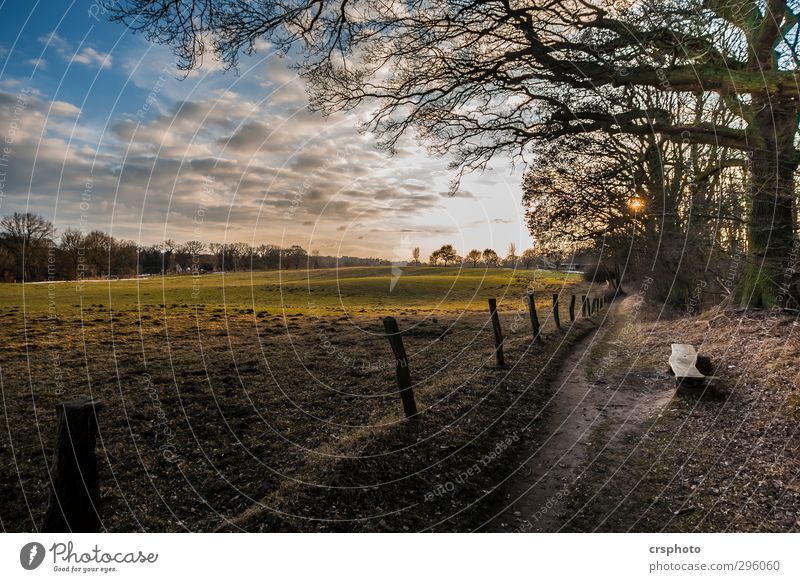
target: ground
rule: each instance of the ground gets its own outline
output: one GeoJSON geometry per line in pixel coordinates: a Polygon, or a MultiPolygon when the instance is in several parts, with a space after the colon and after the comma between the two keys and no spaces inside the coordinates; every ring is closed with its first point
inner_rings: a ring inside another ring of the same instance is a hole
{"type": "Polygon", "coordinates": [[[797,366],[800,349],[800,328],[795,315],[777,310],[713,310],[700,314],[661,311],[642,303],[633,303],[626,315],[628,323],[594,348],[598,355],[618,354],[604,370],[595,363],[588,373],[601,377],[605,390],[639,395],[647,415],[627,419],[631,407],[616,411],[596,431],[591,450],[558,521],[564,531],[626,531],[773,532],[800,531],[800,395],[797,366]],[[691,343],[712,360],[714,378],[706,388],[679,397],[674,393],[674,381],[665,367],[672,343],[691,343]],[[653,402],[669,391],[669,399],[653,409],[653,402]]]}
{"type": "Polygon", "coordinates": [[[571,294],[598,296],[607,289],[585,285],[578,276],[536,271],[411,268],[398,273],[387,267],[184,277],[74,284],[0,286],[3,347],[0,372],[3,412],[0,446],[0,519],[5,531],[34,531],[41,522],[46,497],[57,402],[85,393],[103,400],[99,441],[103,527],[110,531],[792,531],[800,529],[800,458],[797,429],[800,407],[796,363],[800,353],[796,317],[777,311],[710,310],[701,314],[670,311],[635,296],[619,297],[598,313],[570,322],[567,307],[571,294]],[[716,367],[708,389],[678,396],[666,364],[671,343],[693,343],[716,367]],[[403,332],[420,417],[406,421],[395,389],[394,362],[380,319],[394,314],[403,332]],[[497,366],[486,301],[496,296],[504,334],[506,366],[497,366]],[[535,289],[544,342],[534,343],[523,297],[535,289]],[[562,328],[557,330],[550,314],[552,293],[559,293],[562,328]]]}
{"type": "MultiPolygon", "coordinates": [[[[99,417],[103,526],[110,531],[208,531],[232,521],[269,497],[289,502],[305,482],[315,491],[364,443],[383,448],[377,456],[397,471],[409,473],[402,450],[396,454],[398,435],[412,438],[410,425],[403,421],[394,382],[394,361],[382,331],[381,316],[392,313],[404,331],[418,403],[425,414],[414,430],[433,431],[429,439],[444,456],[475,437],[473,427],[480,426],[479,447],[497,439],[516,392],[494,379],[506,373],[496,370],[485,299],[496,296],[508,341],[507,356],[511,370],[520,359],[547,368],[549,350],[525,359],[531,331],[523,299],[528,288],[535,288],[546,334],[555,333],[547,318],[552,293],[563,293],[562,311],[571,292],[585,292],[586,287],[576,275],[499,269],[403,268],[399,274],[388,267],[154,278],[132,281],[66,283],[0,286],[0,313],[4,347],[0,364],[3,412],[0,446],[0,518],[5,531],[32,531],[40,523],[47,496],[48,470],[54,437],[56,402],[89,393],[106,405],[99,417]]],[[[366,480],[356,490],[375,485],[376,474],[367,470],[371,460],[358,461],[366,480]]],[[[380,524],[381,520],[361,520],[362,512],[351,527],[380,524]]],[[[408,498],[385,494],[393,509],[408,498]]],[[[422,511],[408,521],[417,527],[428,519],[422,511]]],[[[328,519],[316,506],[305,517],[328,519]]],[[[457,454],[462,465],[469,453],[457,454]]],[[[460,465],[444,460],[447,469],[460,465]]]]}

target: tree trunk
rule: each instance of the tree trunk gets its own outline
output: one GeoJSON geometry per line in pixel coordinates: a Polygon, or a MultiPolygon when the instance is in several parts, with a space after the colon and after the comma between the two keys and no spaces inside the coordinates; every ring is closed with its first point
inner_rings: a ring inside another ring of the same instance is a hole
{"type": "Polygon", "coordinates": [[[784,306],[784,299],[780,290],[791,283],[792,272],[786,269],[793,249],[795,222],[793,181],[799,160],[793,144],[798,125],[796,105],[791,104],[783,106],[772,97],[772,101],[767,97],[762,100],[761,109],[748,130],[753,139],[753,149],[750,154],[750,214],[748,224],[749,257],[739,292],[740,303],[752,307],[784,306]]]}

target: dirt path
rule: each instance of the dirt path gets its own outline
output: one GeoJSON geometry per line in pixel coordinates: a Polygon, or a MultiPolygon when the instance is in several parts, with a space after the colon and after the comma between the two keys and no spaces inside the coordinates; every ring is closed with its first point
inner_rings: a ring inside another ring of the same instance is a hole
{"type": "Polygon", "coordinates": [[[555,532],[561,529],[565,521],[561,514],[573,486],[580,479],[592,479],[592,474],[583,474],[579,469],[587,460],[588,450],[599,426],[608,427],[615,433],[648,417],[661,408],[672,397],[672,391],[663,389],[654,394],[651,390],[630,389],[627,383],[612,385],[603,378],[620,353],[613,347],[625,342],[619,335],[631,311],[631,301],[626,299],[613,304],[607,313],[600,313],[600,327],[579,343],[563,364],[555,383],[557,390],[548,406],[548,419],[543,432],[547,437],[510,480],[505,492],[507,503],[481,530],[493,532],[555,532]],[[588,380],[590,371],[595,381],[588,380]]]}

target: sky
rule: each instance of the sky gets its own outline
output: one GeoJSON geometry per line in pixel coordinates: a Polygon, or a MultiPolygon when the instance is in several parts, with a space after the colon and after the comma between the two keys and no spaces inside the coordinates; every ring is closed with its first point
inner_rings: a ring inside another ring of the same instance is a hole
{"type": "Polygon", "coordinates": [[[308,110],[306,88],[287,59],[276,55],[267,42],[260,43],[255,55],[243,58],[237,72],[227,71],[211,60],[185,78],[177,69],[170,51],[106,19],[97,3],[81,0],[70,2],[0,0],[0,215],[29,210],[54,222],[59,233],[69,226],[86,231],[99,229],[146,246],[166,240],[290,245],[295,244],[324,255],[377,257],[405,261],[418,245],[424,258],[442,244],[451,243],[464,255],[470,248],[493,248],[503,255],[511,241],[521,250],[532,246],[521,205],[521,169],[502,159],[482,173],[466,177],[455,197],[448,193],[453,174],[446,158],[431,157],[409,137],[393,156],[376,148],[374,136],[356,131],[364,112],[356,111],[323,117],[308,110]]]}

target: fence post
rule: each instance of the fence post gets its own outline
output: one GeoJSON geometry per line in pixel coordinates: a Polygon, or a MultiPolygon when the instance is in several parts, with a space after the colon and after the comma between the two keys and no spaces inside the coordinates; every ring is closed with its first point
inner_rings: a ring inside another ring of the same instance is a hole
{"type": "Polygon", "coordinates": [[[95,533],[100,531],[100,493],[97,460],[95,450],[98,427],[97,414],[103,404],[87,396],[82,396],[56,405],[58,418],[56,436],[50,475],[49,497],[42,528],[44,533],[95,533]]]}
{"type": "Polygon", "coordinates": [[[497,312],[497,304],[495,298],[490,298],[488,301],[495,341],[495,349],[496,361],[498,366],[504,366],[505,364],[503,350],[503,338],[500,323],[499,316],[497,312]]]}
{"type": "Polygon", "coordinates": [[[412,391],[409,365],[406,353],[397,323],[394,317],[389,316],[383,319],[384,328],[395,358],[396,378],[406,418],[410,418],[418,414],[414,396],[412,391]]]}
{"type": "Polygon", "coordinates": [[[535,297],[533,292],[529,291],[527,294],[527,299],[533,335],[533,339],[535,343],[542,343],[540,332],[540,326],[535,305],[535,297]]]}
{"type": "Polygon", "coordinates": [[[560,319],[559,314],[559,294],[552,294],[553,315],[555,324],[557,329],[561,329],[560,319]]]}
{"type": "Polygon", "coordinates": [[[587,317],[588,306],[587,302],[586,297],[585,295],[581,295],[581,312],[583,317],[587,317]]]}
{"type": "Polygon", "coordinates": [[[576,296],[573,294],[571,297],[569,305],[569,312],[570,322],[574,322],[575,320],[575,312],[576,296]]]}

